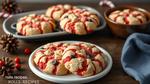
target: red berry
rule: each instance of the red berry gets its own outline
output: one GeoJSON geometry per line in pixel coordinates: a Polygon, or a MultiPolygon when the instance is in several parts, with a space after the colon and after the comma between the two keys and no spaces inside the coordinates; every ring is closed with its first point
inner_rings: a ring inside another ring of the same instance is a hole
{"type": "Polygon", "coordinates": [[[20,63],[20,59],[21,58],[17,57],[14,59],[15,63],[20,63]]]}
{"type": "Polygon", "coordinates": [[[24,54],[29,55],[31,52],[32,51],[28,48],[25,48],[24,50],[24,54]]]}
{"type": "Polygon", "coordinates": [[[5,62],[1,60],[0,61],[0,67],[6,64],[5,63],[5,62]]]}
{"type": "Polygon", "coordinates": [[[22,66],[18,63],[16,63],[15,66],[16,69],[20,69],[21,67],[22,66]]]}

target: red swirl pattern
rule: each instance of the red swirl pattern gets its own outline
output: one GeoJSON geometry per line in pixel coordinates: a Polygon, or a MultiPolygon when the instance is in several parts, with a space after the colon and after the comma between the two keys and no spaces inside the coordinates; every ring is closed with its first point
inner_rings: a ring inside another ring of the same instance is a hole
{"type": "MultiPolygon", "coordinates": [[[[66,46],[63,45],[63,43],[59,43],[58,45],[50,44],[45,45],[49,47],[47,47],[45,48],[37,51],[35,52],[34,57],[35,58],[39,52],[44,54],[42,55],[44,56],[41,56],[38,60],[37,64],[36,65],[42,70],[44,70],[46,68],[48,61],[51,61],[52,62],[56,60],[57,62],[57,64],[54,64],[54,66],[53,70],[50,70],[53,72],[50,72],[54,75],[57,75],[56,71],[57,73],[58,71],[57,72],[58,65],[62,63],[61,60],[62,59],[56,59],[55,56],[54,52],[58,50],[62,51],[63,52],[66,46]],[[43,52],[47,52],[45,51],[49,50],[51,53],[47,55],[43,52]],[[40,60],[43,58],[45,58],[45,61],[43,62],[40,60]]],[[[66,73],[65,73],[63,74],[68,74],[66,73]]]]}
{"type": "Polygon", "coordinates": [[[87,54],[86,55],[82,55],[76,52],[79,50],[73,49],[69,49],[66,51],[64,53],[68,51],[70,51],[74,52],[74,57],[72,58],[73,57],[68,55],[66,58],[63,59],[64,64],[71,61],[72,59],[77,58],[81,58],[85,60],[82,62],[82,68],[79,69],[74,73],[80,76],[84,76],[86,71],[89,71],[87,70],[88,66],[91,66],[89,65],[88,65],[87,61],[89,61],[86,59],[90,59],[92,61],[92,65],[93,65],[95,69],[93,70],[93,74],[91,75],[94,75],[99,72],[101,71],[96,71],[96,66],[98,66],[102,68],[102,70],[105,69],[106,65],[105,63],[104,63],[100,60],[95,58],[95,56],[99,55],[102,56],[102,52],[100,50],[96,51],[94,51],[91,49],[96,47],[94,45],[90,46],[89,47],[87,44],[83,43],[79,43],[75,44],[72,44],[79,47],[81,48],[79,49],[84,49],[87,54]],[[89,58],[86,56],[88,55],[92,56],[89,58]],[[95,61],[98,65],[94,64],[95,61]],[[87,45],[87,46],[82,46],[85,45],[87,45]]]}
{"type": "Polygon", "coordinates": [[[56,20],[58,20],[53,16],[58,16],[53,13],[57,12],[61,12],[59,16],[59,18],[66,12],[75,8],[77,8],[73,6],[68,4],[63,4],[65,5],[60,4],[58,5],[56,5],[49,7],[46,13],[46,15],[56,20]],[[68,7],[65,7],[66,6],[68,7]]]}
{"type": "Polygon", "coordinates": [[[64,75],[69,73],[69,71],[74,74],[84,77],[94,75],[100,72],[105,69],[106,65],[103,53],[98,49],[95,45],[82,42],[73,43],[69,43],[53,42],[55,43],[50,43],[42,47],[41,49],[37,50],[34,54],[34,61],[38,68],[42,70],[42,71],[47,73],[47,70],[50,74],[57,75],[64,75]],[[57,51],[57,54],[61,55],[60,59],[59,57],[58,59],[56,53],[57,51]],[[59,66],[62,65],[63,65],[64,72],[62,71],[62,67],[59,66]],[[69,69],[68,67],[69,65],[69,69]]]}
{"type": "Polygon", "coordinates": [[[73,14],[77,17],[73,22],[72,20],[68,18],[69,20],[65,23],[64,27],[60,27],[65,30],[69,29],[70,31],[70,33],[77,34],[76,32],[75,25],[77,22],[82,22],[84,27],[83,27],[86,32],[86,33],[90,33],[94,31],[93,30],[92,28],[88,28],[88,25],[87,27],[86,22],[93,22],[97,27],[99,24],[99,20],[97,15],[93,13],[90,13],[89,11],[81,9],[73,9],[75,10],[70,10],[64,14],[61,18],[61,21],[67,17],[71,14],[73,14]],[[94,16],[96,17],[91,17],[94,16]]]}
{"type": "Polygon", "coordinates": [[[17,26],[17,32],[25,36],[27,35],[26,32],[27,34],[26,29],[27,31],[29,27],[30,28],[34,28],[39,30],[41,35],[42,34],[44,33],[44,29],[42,29],[42,25],[41,22],[45,22],[49,24],[50,28],[49,26],[50,30],[54,31],[55,25],[55,24],[54,20],[43,15],[38,15],[34,14],[36,15],[33,14],[33,15],[26,16],[22,18],[21,17],[17,24],[19,24],[17,25],[21,24],[21,28],[18,28],[17,26]],[[28,26],[28,28],[27,27],[25,30],[25,26],[28,26]],[[34,20],[36,21],[33,21],[34,20]]]}
{"type": "Polygon", "coordinates": [[[130,20],[128,19],[129,16],[135,17],[141,24],[145,22],[143,19],[145,19],[146,20],[146,17],[144,16],[144,14],[142,14],[142,12],[139,11],[134,11],[129,9],[125,9],[123,11],[116,11],[111,13],[110,15],[112,15],[115,14],[116,16],[114,17],[114,19],[111,18],[110,19],[114,20],[115,22],[117,22],[117,20],[119,17],[123,17],[123,20],[125,22],[125,24],[132,24],[132,23],[130,23],[130,20]],[[139,16],[142,17],[142,18],[139,18],[139,16]],[[127,11],[127,12],[124,12],[124,11],[127,11]],[[144,18],[142,19],[142,18],[144,18]]]}

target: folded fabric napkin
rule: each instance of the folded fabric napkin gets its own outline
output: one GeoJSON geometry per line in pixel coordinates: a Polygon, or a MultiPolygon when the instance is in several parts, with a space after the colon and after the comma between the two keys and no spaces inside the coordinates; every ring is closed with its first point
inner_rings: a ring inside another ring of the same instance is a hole
{"type": "Polygon", "coordinates": [[[125,72],[140,82],[140,84],[150,84],[150,35],[137,33],[133,33],[135,34],[130,35],[127,39],[125,43],[122,51],[121,62],[122,65],[125,72]]]}

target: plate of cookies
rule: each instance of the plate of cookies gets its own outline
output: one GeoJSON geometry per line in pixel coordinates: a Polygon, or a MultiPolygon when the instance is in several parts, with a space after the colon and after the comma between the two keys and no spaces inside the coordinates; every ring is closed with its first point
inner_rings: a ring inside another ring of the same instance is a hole
{"type": "Polygon", "coordinates": [[[90,34],[94,32],[94,31],[98,31],[102,29],[106,26],[106,23],[103,17],[98,11],[93,8],[86,6],[75,6],[67,4],[59,4],[50,7],[46,10],[41,10],[23,13],[17,14],[10,17],[5,20],[3,24],[3,29],[7,34],[11,34],[15,37],[24,40],[45,39],[46,37],[50,37],[68,35],[80,35],[78,36],[90,34]]]}
{"type": "Polygon", "coordinates": [[[38,48],[30,55],[29,60],[29,66],[32,72],[41,78],[52,82],[59,83],[87,83],[101,78],[107,74],[108,74],[111,69],[112,65],[112,59],[110,55],[107,51],[100,47],[94,44],[80,41],[57,41],[59,42],[54,42],[48,43],[38,48]]]}

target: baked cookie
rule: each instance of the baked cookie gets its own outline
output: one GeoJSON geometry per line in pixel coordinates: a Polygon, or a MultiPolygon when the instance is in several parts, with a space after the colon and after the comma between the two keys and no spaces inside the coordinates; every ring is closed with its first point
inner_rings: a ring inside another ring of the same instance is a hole
{"type": "Polygon", "coordinates": [[[117,10],[111,13],[109,16],[110,19],[118,23],[123,24],[135,25],[145,23],[147,20],[145,15],[143,15],[145,14],[140,11],[128,9],[123,9],[125,10],[117,10]]]}
{"type": "Polygon", "coordinates": [[[66,69],[63,63],[62,58],[62,54],[65,48],[69,45],[68,43],[54,42],[55,43],[50,43],[45,45],[40,49],[35,52],[34,55],[34,61],[35,63],[38,67],[40,69],[44,72],[49,74],[58,75],[63,75],[68,74],[69,71],[66,69]]]}
{"type": "Polygon", "coordinates": [[[96,14],[86,10],[82,9],[72,9],[74,10],[70,10],[63,15],[60,20],[60,27],[67,32],[80,35],[85,35],[85,34],[93,32],[98,26],[100,23],[99,18],[96,14]]]}
{"type": "Polygon", "coordinates": [[[104,57],[103,57],[104,55],[97,47],[91,44],[82,42],[78,42],[80,43],[76,43],[69,46],[64,50],[63,57],[62,59],[66,68],[71,72],[74,74],[84,77],[85,77],[89,76],[94,75],[100,72],[105,68],[106,64],[104,57]]]}
{"type": "Polygon", "coordinates": [[[30,14],[30,15],[22,17],[22,19],[21,17],[17,23],[17,28],[16,29],[19,34],[26,36],[34,35],[38,34],[42,34],[46,33],[53,32],[56,26],[54,20],[53,19],[48,17],[44,15],[42,15],[30,14]]]}
{"type": "Polygon", "coordinates": [[[65,5],[60,4],[58,5],[56,5],[48,8],[46,12],[46,15],[56,20],[57,21],[59,21],[61,16],[66,12],[69,10],[76,8],[77,7],[67,4],[63,4],[65,5]]]}

